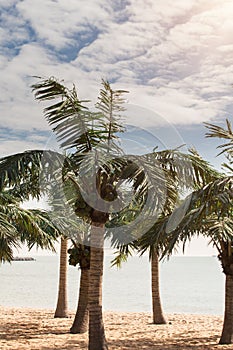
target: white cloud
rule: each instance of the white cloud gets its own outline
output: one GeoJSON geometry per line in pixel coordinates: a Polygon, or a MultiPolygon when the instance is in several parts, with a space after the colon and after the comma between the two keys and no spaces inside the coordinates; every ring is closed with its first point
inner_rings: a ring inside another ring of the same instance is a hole
{"type": "MultiPolygon", "coordinates": [[[[42,0],[38,2],[31,0],[13,1],[1,1],[1,16],[3,25],[0,29],[1,44],[0,57],[1,76],[0,89],[0,124],[5,127],[30,131],[34,128],[40,130],[49,130],[42,114],[43,106],[34,101],[30,87],[33,75],[49,76],[53,75],[78,84],[81,98],[91,98],[95,103],[102,76],[114,82],[114,86],[129,89],[129,103],[142,106],[160,114],[171,124],[193,124],[219,117],[224,117],[232,111],[231,103],[233,74],[233,27],[232,23],[233,7],[232,2],[227,0],[157,0],[113,1],[93,0],[87,2],[83,0],[60,0],[56,1],[42,0]]],[[[135,123],[139,117],[135,114],[135,123]]]]}
{"type": "Polygon", "coordinates": [[[75,37],[77,40],[81,39],[78,34],[83,31],[87,31],[99,27],[103,27],[104,23],[108,16],[107,5],[105,6],[106,1],[98,1],[92,0],[91,2],[70,0],[62,0],[58,1],[42,0],[38,2],[31,0],[25,0],[17,3],[17,8],[23,19],[29,23],[37,35],[39,40],[43,40],[48,45],[54,46],[56,49],[60,49],[69,45],[70,44],[75,44],[75,37]]]}
{"type": "Polygon", "coordinates": [[[9,155],[16,153],[24,152],[26,150],[41,149],[43,150],[46,144],[46,142],[44,143],[37,142],[37,140],[33,141],[26,141],[18,139],[12,140],[2,140],[0,137],[0,142],[1,146],[0,151],[0,157],[6,156],[9,155]]]}

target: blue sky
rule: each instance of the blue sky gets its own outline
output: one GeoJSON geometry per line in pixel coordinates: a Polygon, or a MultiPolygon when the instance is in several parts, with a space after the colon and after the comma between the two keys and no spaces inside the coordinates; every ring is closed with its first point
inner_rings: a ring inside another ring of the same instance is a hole
{"type": "Polygon", "coordinates": [[[207,121],[223,125],[225,118],[231,118],[233,107],[233,21],[233,2],[228,0],[90,0],[0,0],[0,66],[1,70],[0,89],[0,156],[35,148],[44,148],[50,137],[50,131],[42,113],[43,106],[34,101],[30,86],[35,80],[34,76],[55,76],[64,80],[69,85],[76,84],[81,99],[91,99],[95,104],[102,78],[108,79],[113,87],[129,90],[128,98],[129,112],[125,122],[150,134],[151,144],[146,144],[144,140],[138,138],[138,145],[152,147],[157,146],[157,141],[165,147],[172,147],[186,143],[186,147],[195,146],[202,155],[219,167],[220,160],[216,158],[215,141],[204,138],[205,130],[203,123],[207,121]]]}

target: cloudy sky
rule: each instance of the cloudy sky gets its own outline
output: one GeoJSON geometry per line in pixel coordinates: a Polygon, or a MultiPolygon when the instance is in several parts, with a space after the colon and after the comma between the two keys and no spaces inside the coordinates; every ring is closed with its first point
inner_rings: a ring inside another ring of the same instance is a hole
{"type": "Polygon", "coordinates": [[[200,153],[219,166],[220,160],[216,159],[215,141],[204,138],[205,130],[203,122],[208,121],[222,124],[225,118],[231,118],[233,107],[233,0],[228,0],[46,0],[0,0],[0,65],[1,69],[0,88],[0,156],[28,149],[49,147],[51,133],[42,113],[43,106],[34,101],[30,85],[36,81],[32,76],[55,76],[64,80],[71,87],[74,82],[78,88],[80,98],[91,99],[95,104],[102,77],[108,79],[113,87],[129,90],[128,99],[128,115],[125,122],[136,128],[136,134],[128,133],[128,141],[136,142],[139,147],[145,147],[146,141],[150,139],[153,146],[173,147],[186,143],[187,147],[195,145],[200,153]],[[143,137],[136,137],[141,129],[143,137]]]}

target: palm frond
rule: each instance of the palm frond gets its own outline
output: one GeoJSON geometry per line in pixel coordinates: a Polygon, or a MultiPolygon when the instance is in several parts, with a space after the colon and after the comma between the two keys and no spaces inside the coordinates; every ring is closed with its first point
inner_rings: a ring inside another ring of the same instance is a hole
{"type": "Polygon", "coordinates": [[[226,126],[225,128],[209,123],[204,123],[205,125],[209,130],[209,131],[210,132],[206,133],[206,137],[213,137],[222,138],[229,141],[229,142],[226,143],[218,146],[218,148],[220,148],[223,150],[218,154],[228,153],[231,157],[232,159],[233,153],[233,133],[231,124],[229,120],[227,118],[226,121],[226,126]]]}
{"type": "Polygon", "coordinates": [[[13,248],[18,248],[19,244],[17,232],[14,226],[9,222],[8,217],[4,213],[0,212],[0,263],[3,262],[10,262],[13,258],[13,248]]]}
{"type": "Polygon", "coordinates": [[[207,237],[218,247],[220,241],[233,240],[232,231],[228,228],[232,228],[233,208],[232,206],[233,194],[232,188],[233,184],[233,177],[223,177],[190,194],[184,201],[181,206],[174,211],[166,220],[164,230],[166,240],[168,244],[166,249],[166,253],[171,254],[174,247],[181,243],[185,246],[187,241],[190,241],[194,235],[199,235],[201,234],[207,237]]]}
{"type": "Polygon", "coordinates": [[[92,126],[94,122],[98,125],[98,115],[94,113],[89,112],[88,108],[83,104],[89,101],[83,101],[79,100],[77,91],[74,85],[72,89],[68,89],[64,84],[53,77],[46,79],[40,79],[39,82],[32,85],[32,91],[34,92],[35,98],[39,101],[55,101],[45,108],[44,109],[44,114],[49,124],[53,126],[53,130],[56,134],[62,148],[69,149],[76,147],[78,152],[89,152],[99,141],[99,135],[92,126]]]}
{"type": "Polygon", "coordinates": [[[110,85],[108,81],[102,80],[103,87],[100,91],[100,93],[96,107],[101,112],[103,117],[101,122],[103,129],[107,131],[107,142],[109,146],[111,140],[116,137],[116,133],[125,130],[122,126],[122,119],[121,114],[125,109],[123,105],[125,103],[125,99],[123,98],[123,94],[128,93],[128,91],[122,90],[113,90],[110,85]]]}
{"type": "Polygon", "coordinates": [[[17,238],[19,242],[26,243],[30,249],[35,245],[44,249],[49,249],[54,250],[54,243],[58,237],[61,233],[57,228],[51,221],[49,216],[47,212],[42,210],[30,209],[22,209],[19,205],[11,204],[6,205],[0,205],[0,213],[5,216],[10,224],[18,234],[17,238]]]}
{"type": "Polygon", "coordinates": [[[7,187],[11,189],[13,195],[14,191],[14,196],[23,199],[27,199],[31,196],[39,199],[40,194],[44,193],[45,189],[42,185],[44,185],[50,181],[51,174],[53,174],[61,164],[63,157],[58,153],[53,151],[37,150],[32,150],[0,158],[0,190],[1,190],[7,187]]]}

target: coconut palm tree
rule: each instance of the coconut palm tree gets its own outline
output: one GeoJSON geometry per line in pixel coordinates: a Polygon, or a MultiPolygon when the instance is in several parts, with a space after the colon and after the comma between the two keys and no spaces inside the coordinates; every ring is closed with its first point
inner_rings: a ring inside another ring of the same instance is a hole
{"type": "MultiPolygon", "coordinates": [[[[160,282],[159,273],[159,255],[152,245],[149,256],[150,258],[151,272],[151,285],[152,301],[153,323],[156,324],[166,324],[166,320],[163,313],[159,286],[160,282]]],[[[116,256],[112,261],[112,266],[117,266],[119,269],[122,265],[122,263],[127,261],[129,256],[131,256],[135,253],[140,253],[142,248],[140,244],[140,239],[129,243],[130,244],[120,246],[116,252],[115,251],[116,256]]],[[[122,225],[122,221],[123,219],[125,224],[126,216],[122,217],[115,218],[114,225],[120,221],[122,225]]],[[[135,215],[136,209],[132,212],[128,212],[127,219],[129,219],[129,216],[135,215]]],[[[112,242],[112,246],[118,246],[117,238],[116,241],[112,242]]],[[[114,224],[111,221],[109,225],[114,224]]],[[[131,218],[129,221],[133,220],[131,218]]],[[[147,250],[145,249],[143,253],[147,250]]]]}
{"type": "Polygon", "coordinates": [[[224,167],[229,173],[222,174],[215,180],[205,186],[201,187],[190,194],[163,225],[163,230],[167,233],[166,242],[167,243],[166,252],[171,254],[174,248],[181,242],[185,248],[186,242],[190,241],[194,235],[203,235],[208,238],[210,243],[217,248],[219,254],[218,256],[222,265],[223,271],[226,277],[225,294],[225,310],[223,328],[219,343],[222,344],[229,344],[233,343],[233,234],[233,175],[232,163],[233,157],[233,135],[230,122],[227,119],[227,124],[226,128],[220,127],[213,124],[206,123],[208,130],[207,137],[217,137],[226,139],[228,142],[218,147],[222,149],[221,153],[225,153],[228,162],[224,164],[224,167]],[[174,224],[182,211],[186,211],[178,225],[174,224]]]}
{"type": "Polygon", "coordinates": [[[88,329],[89,312],[88,311],[89,281],[90,259],[90,246],[86,246],[79,243],[76,243],[73,239],[73,247],[68,250],[68,252],[70,255],[69,260],[69,264],[74,266],[79,265],[81,271],[79,292],[79,296],[77,309],[73,323],[70,329],[70,333],[85,333],[88,329]]]}
{"type": "MultiPolygon", "coordinates": [[[[57,134],[62,146],[68,149],[76,148],[72,161],[76,163],[76,172],[80,171],[81,160],[84,172],[88,169],[89,173],[96,165],[96,156],[98,156],[98,161],[99,169],[96,177],[97,189],[99,195],[107,197],[112,195],[112,191],[108,190],[114,186],[114,179],[108,175],[105,167],[106,159],[103,161],[103,155],[99,154],[94,150],[97,145],[101,149],[108,148],[107,153],[110,157],[110,150],[118,148],[111,142],[114,137],[121,129],[114,117],[113,113],[121,111],[120,104],[123,102],[121,98],[122,91],[113,92],[108,83],[103,82],[104,87],[101,92],[98,104],[99,113],[94,114],[89,112],[87,108],[82,105],[83,103],[78,99],[75,87],[70,90],[56,80],[51,78],[33,85],[33,89],[36,99],[41,100],[53,100],[56,102],[45,109],[45,114],[50,124],[55,125],[54,130],[57,134]]],[[[105,224],[108,219],[108,213],[98,209],[98,205],[90,209],[89,205],[79,206],[79,214],[86,212],[90,220],[92,226],[90,243],[91,247],[90,278],[92,282],[89,287],[89,349],[107,349],[104,331],[102,315],[102,297],[101,289],[103,269],[103,248],[104,230],[105,224]]],[[[93,195],[93,188],[90,188],[88,195],[93,195]]],[[[93,184],[88,181],[89,188],[93,184]]],[[[85,174],[82,174],[83,179],[85,174]]]]}
{"type": "Polygon", "coordinates": [[[68,309],[67,287],[67,274],[68,252],[68,238],[61,236],[60,243],[60,254],[59,275],[59,280],[58,297],[57,304],[54,316],[56,318],[66,318],[69,316],[68,309]]]}
{"type": "MultiPolygon", "coordinates": [[[[178,150],[172,151],[155,152],[130,159],[124,156],[115,141],[117,135],[122,129],[116,116],[123,110],[122,103],[124,102],[121,96],[125,92],[120,90],[113,91],[107,82],[103,82],[97,106],[98,113],[91,113],[82,106],[82,102],[78,100],[75,88],[69,90],[53,79],[49,79],[33,86],[37,100],[50,100],[54,98],[56,102],[45,109],[45,116],[54,128],[63,147],[76,150],[69,159],[70,164],[66,167],[70,169],[64,176],[64,180],[73,182],[76,195],[75,208],[77,215],[89,221],[91,225],[91,236],[90,241],[91,249],[90,272],[89,299],[89,350],[107,349],[102,314],[102,302],[103,246],[106,224],[113,215],[111,208],[112,202],[118,198],[117,189],[118,182],[125,181],[134,193],[133,200],[141,209],[152,193],[153,199],[134,231],[130,233],[130,240],[137,238],[140,230],[144,230],[151,210],[154,214],[160,210],[166,212],[177,199],[177,183],[181,187],[190,183],[198,185],[213,178],[212,171],[206,172],[205,163],[194,154],[188,155],[181,154],[178,150]],[[164,202],[164,186],[166,190],[166,199],[164,202]],[[149,169],[146,176],[145,169],[149,169]]],[[[125,242],[125,237],[123,237],[122,242],[125,242]]],[[[125,234],[124,229],[121,236],[125,234]]]]}
{"type": "MultiPolygon", "coordinates": [[[[61,162],[63,184],[73,182],[73,197],[68,193],[68,200],[72,205],[77,215],[91,224],[91,231],[89,243],[91,248],[89,296],[89,350],[96,350],[107,349],[102,314],[102,288],[103,262],[103,247],[106,224],[116,211],[120,211],[125,201],[119,190],[122,183],[133,192],[131,203],[127,207],[131,207],[133,203],[141,208],[142,215],[137,217],[134,229],[129,232],[123,229],[118,238],[123,244],[137,238],[140,233],[153,223],[158,212],[164,210],[177,195],[172,176],[165,176],[169,173],[181,181],[202,183],[202,175],[207,176],[202,163],[193,156],[195,160],[195,172],[190,156],[184,155],[177,151],[168,151],[161,154],[157,152],[135,157],[126,157],[117,142],[117,136],[123,129],[119,116],[123,110],[123,95],[125,91],[119,90],[113,91],[108,82],[104,81],[98,100],[96,112],[90,111],[86,106],[86,102],[79,100],[76,88],[69,89],[54,78],[42,80],[32,86],[36,100],[49,102],[49,106],[43,110],[46,118],[56,134],[62,148],[68,150],[69,154],[61,161],[57,154],[47,159],[44,172],[46,178],[51,178],[53,164],[61,162]],[[158,162],[159,156],[163,162],[158,162]]],[[[32,179],[32,168],[36,170],[37,181],[40,176],[43,151],[31,151],[15,156],[13,162],[6,157],[0,164],[0,175],[2,167],[4,172],[0,183],[21,184],[23,176],[27,186],[32,179]],[[21,166],[22,172],[12,171],[12,167],[18,170],[21,166]]],[[[36,186],[35,191],[39,191],[36,186]]]]}
{"type": "MultiPolygon", "coordinates": [[[[156,153],[156,158],[160,165],[166,172],[167,181],[173,182],[172,192],[168,193],[164,208],[161,214],[154,224],[142,237],[130,244],[119,246],[118,239],[112,240],[112,245],[119,248],[116,253],[117,255],[112,262],[113,265],[121,266],[122,262],[127,260],[128,256],[132,255],[132,251],[138,252],[142,255],[149,251],[149,257],[151,268],[151,291],[152,299],[153,321],[154,324],[165,324],[166,320],[162,308],[160,293],[159,264],[159,258],[161,255],[163,250],[164,236],[159,243],[158,236],[158,231],[164,220],[166,220],[180,202],[180,196],[183,192],[198,186],[203,185],[217,178],[218,174],[206,161],[199,156],[195,150],[191,150],[188,155],[177,152],[178,151],[164,150],[156,153]],[[194,175],[196,176],[192,176],[192,170],[194,175]],[[179,161],[175,158],[178,157],[179,161]]],[[[110,221],[109,226],[113,225],[126,224],[131,221],[139,209],[135,207],[123,213],[118,214],[110,221]]],[[[169,192],[170,187],[168,187],[169,192]]]]}
{"type": "MultiPolygon", "coordinates": [[[[8,190],[10,187],[15,199],[15,197],[22,202],[31,198],[39,199],[41,195],[45,194],[49,195],[51,188],[51,178],[47,177],[47,173],[46,168],[52,169],[52,172],[56,173],[57,164],[60,164],[60,160],[62,156],[58,153],[51,151],[34,150],[36,151],[27,151],[22,153],[9,156],[0,159],[0,183],[2,187],[7,186],[8,190]],[[50,185],[48,189],[48,184],[50,185]]],[[[59,281],[58,298],[57,305],[55,313],[55,317],[68,317],[67,294],[67,273],[66,268],[67,262],[67,254],[66,239],[61,238],[62,243],[60,259],[59,281]]],[[[46,215],[49,224],[46,229],[50,226],[56,230],[57,234],[56,238],[64,232],[64,227],[61,227],[61,221],[63,221],[63,225],[68,220],[64,216],[59,218],[59,226],[56,226],[56,220],[53,220],[53,216],[51,212],[50,213],[43,211],[43,215],[46,215]]],[[[39,243],[38,246],[55,250],[51,241],[51,246],[45,246],[45,241],[39,243]]],[[[26,242],[28,242],[28,230],[23,228],[23,231],[26,236],[24,237],[26,242]]],[[[29,211],[30,214],[35,213],[42,215],[42,211],[35,212],[35,211],[29,211]]],[[[30,242],[31,245],[33,245],[34,236],[32,236],[30,242]]]]}
{"type": "MultiPolygon", "coordinates": [[[[53,130],[57,134],[62,147],[75,150],[69,159],[67,167],[70,171],[65,171],[64,179],[70,179],[77,184],[76,189],[76,211],[78,215],[88,219],[91,224],[91,232],[90,239],[91,251],[89,297],[89,350],[107,349],[102,314],[102,298],[103,248],[105,225],[109,218],[109,205],[117,196],[116,187],[119,180],[128,179],[130,175],[125,174],[127,168],[132,167],[132,163],[125,159],[115,140],[117,134],[123,129],[118,121],[117,115],[123,110],[122,103],[125,101],[121,98],[124,91],[119,90],[113,91],[107,81],[103,83],[103,89],[101,89],[97,107],[98,113],[90,112],[78,98],[75,86],[71,91],[55,79],[51,78],[33,85],[33,89],[36,99],[50,101],[50,105],[44,109],[46,117],[50,124],[54,126],[53,130]],[[80,191],[82,196],[77,196],[80,191]],[[56,101],[52,105],[51,100],[56,101]]],[[[130,181],[132,181],[135,192],[141,197],[141,201],[145,200],[149,190],[143,168],[135,165],[133,170],[131,169],[130,181]]],[[[155,180],[159,181],[161,177],[161,170],[154,163],[151,167],[152,154],[143,158],[143,165],[148,164],[150,168],[150,176],[155,180]]],[[[156,199],[159,207],[159,199],[162,195],[158,187],[156,199]]]]}

